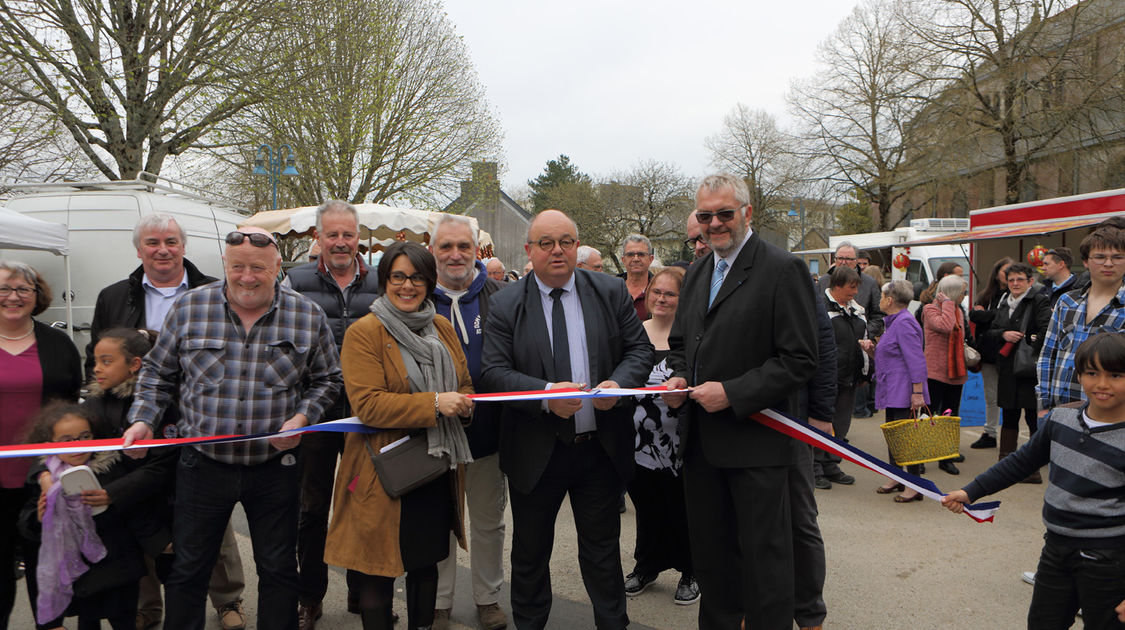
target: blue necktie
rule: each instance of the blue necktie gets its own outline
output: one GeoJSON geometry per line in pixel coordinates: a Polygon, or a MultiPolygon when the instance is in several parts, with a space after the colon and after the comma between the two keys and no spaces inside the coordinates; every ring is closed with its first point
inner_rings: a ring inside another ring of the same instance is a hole
{"type": "Polygon", "coordinates": [[[710,288],[708,307],[712,305],[725,277],[725,272],[728,266],[727,262],[723,259],[720,259],[715,266],[711,283],[710,288]]]}

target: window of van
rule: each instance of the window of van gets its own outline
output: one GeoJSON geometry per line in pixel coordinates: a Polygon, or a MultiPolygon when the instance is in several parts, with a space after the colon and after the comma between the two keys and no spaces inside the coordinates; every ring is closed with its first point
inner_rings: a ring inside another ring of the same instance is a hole
{"type": "Polygon", "coordinates": [[[937,271],[940,266],[947,262],[952,262],[962,267],[964,277],[967,282],[969,280],[968,276],[972,271],[972,267],[966,257],[944,257],[932,258],[928,261],[930,269],[930,277],[936,277],[937,271]]]}
{"type": "Polygon", "coordinates": [[[928,285],[929,282],[927,277],[921,260],[911,259],[910,263],[906,271],[905,279],[913,285],[920,282],[928,285]]]}

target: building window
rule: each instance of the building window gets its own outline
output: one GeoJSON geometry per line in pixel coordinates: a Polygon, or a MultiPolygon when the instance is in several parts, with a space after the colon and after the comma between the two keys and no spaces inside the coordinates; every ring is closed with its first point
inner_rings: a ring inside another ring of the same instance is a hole
{"type": "Polygon", "coordinates": [[[1110,162],[1104,178],[1104,189],[1116,189],[1125,188],[1125,154],[1110,162]]]}
{"type": "Polygon", "coordinates": [[[963,189],[959,189],[952,196],[950,210],[950,216],[956,218],[969,218],[967,195],[963,189]]]}

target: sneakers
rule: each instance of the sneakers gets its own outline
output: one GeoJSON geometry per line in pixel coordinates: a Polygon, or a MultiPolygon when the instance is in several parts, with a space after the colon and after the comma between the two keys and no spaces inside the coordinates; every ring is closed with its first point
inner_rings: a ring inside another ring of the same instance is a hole
{"type": "Polygon", "coordinates": [[[995,437],[984,432],[977,440],[970,445],[970,448],[975,449],[997,448],[997,441],[995,437]]]}
{"type": "Polygon", "coordinates": [[[825,476],[828,481],[844,485],[851,485],[855,483],[855,478],[849,474],[839,471],[837,473],[825,476]]]}
{"type": "Polygon", "coordinates": [[[244,630],[246,623],[241,600],[235,600],[216,609],[219,618],[222,630],[244,630]]]}
{"type": "Polygon", "coordinates": [[[318,603],[314,605],[307,605],[298,603],[298,630],[315,630],[317,620],[321,618],[322,614],[322,603],[318,603]]]}
{"type": "Polygon", "coordinates": [[[698,601],[700,597],[699,587],[693,577],[683,574],[680,578],[674,596],[674,603],[678,605],[691,605],[698,601]]]}
{"type": "Polygon", "coordinates": [[[646,575],[638,573],[634,571],[626,576],[625,584],[624,586],[626,595],[630,597],[634,597],[639,595],[650,585],[657,579],[657,575],[646,575]]]}
{"type": "Polygon", "coordinates": [[[430,625],[431,630],[448,630],[450,619],[451,609],[435,609],[431,626],[430,625]]]}
{"type": "Polygon", "coordinates": [[[478,617],[482,630],[501,630],[507,627],[508,621],[506,615],[499,605],[495,603],[486,605],[477,605],[478,617]]]}
{"type": "Polygon", "coordinates": [[[817,489],[831,489],[832,485],[830,481],[825,477],[823,476],[816,476],[814,482],[814,487],[817,489]]]}
{"type": "Polygon", "coordinates": [[[1026,571],[1021,573],[1021,580],[1028,584],[1034,585],[1035,581],[1035,577],[1036,573],[1032,571],[1026,571]]]}

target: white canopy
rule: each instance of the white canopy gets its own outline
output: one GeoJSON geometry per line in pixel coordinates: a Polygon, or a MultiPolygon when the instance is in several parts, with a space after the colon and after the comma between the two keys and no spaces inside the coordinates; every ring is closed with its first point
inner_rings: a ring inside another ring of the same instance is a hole
{"type": "Polygon", "coordinates": [[[73,340],[73,324],[71,278],[69,255],[69,229],[67,225],[43,221],[6,208],[0,208],[0,249],[10,249],[48,251],[63,257],[65,270],[65,292],[63,298],[66,302],[67,316],[67,333],[73,340]]]}
{"type": "Polygon", "coordinates": [[[48,222],[33,218],[6,208],[0,208],[0,249],[19,249],[49,251],[58,255],[69,255],[68,229],[66,225],[48,222]]]}
{"type": "MultiPolygon", "coordinates": [[[[409,240],[422,243],[425,234],[431,233],[444,213],[374,204],[353,204],[357,211],[360,228],[360,239],[392,242],[400,232],[409,240]]],[[[256,226],[281,235],[303,235],[309,233],[315,225],[317,206],[302,207],[259,212],[242,222],[240,226],[256,226]]],[[[466,216],[472,226],[476,230],[482,247],[492,245],[491,235],[480,229],[476,218],[466,216]]]]}

